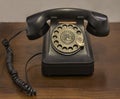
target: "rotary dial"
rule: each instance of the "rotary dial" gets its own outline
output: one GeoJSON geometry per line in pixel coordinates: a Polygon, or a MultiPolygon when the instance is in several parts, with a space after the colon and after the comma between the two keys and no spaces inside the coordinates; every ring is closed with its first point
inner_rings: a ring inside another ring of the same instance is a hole
{"type": "Polygon", "coordinates": [[[58,52],[65,55],[70,55],[75,53],[84,47],[83,36],[81,28],[80,29],[77,25],[73,24],[61,24],[57,26],[53,31],[51,37],[52,35],[52,44],[54,49],[58,52]]]}

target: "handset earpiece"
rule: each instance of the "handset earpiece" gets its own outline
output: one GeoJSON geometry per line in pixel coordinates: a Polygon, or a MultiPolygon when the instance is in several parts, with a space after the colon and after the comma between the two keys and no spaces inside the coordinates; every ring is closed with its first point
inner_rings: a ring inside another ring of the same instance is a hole
{"type": "MultiPolygon", "coordinates": [[[[27,32],[27,37],[31,40],[37,39],[38,38],[44,35],[49,29],[49,25],[46,23],[43,25],[44,26],[39,29],[35,28],[35,29],[29,27],[28,29],[27,27],[27,31],[26,34],[27,32]]],[[[39,27],[38,26],[38,28],[39,28],[39,27]]]]}
{"type": "Polygon", "coordinates": [[[109,33],[109,27],[108,20],[107,16],[96,12],[91,12],[89,18],[88,17],[88,22],[86,30],[91,34],[95,35],[96,36],[102,37],[103,36],[107,36],[109,33]]]}
{"type": "MultiPolygon", "coordinates": [[[[28,27],[26,33],[27,33],[27,37],[31,40],[32,40],[36,39],[44,35],[49,29],[49,25],[45,22],[46,23],[42,26],[44,27],[41,27],[41,28],[37,26],[35,27],[28,27]],[[37,29],[37,27],[38,27],[38,28],[37,29]],[[40,28],[40,29],[39,30],[39,28],[40,28]]],[[[34,26],[34,25],[33,24],[33,26],[34,26]]]]}

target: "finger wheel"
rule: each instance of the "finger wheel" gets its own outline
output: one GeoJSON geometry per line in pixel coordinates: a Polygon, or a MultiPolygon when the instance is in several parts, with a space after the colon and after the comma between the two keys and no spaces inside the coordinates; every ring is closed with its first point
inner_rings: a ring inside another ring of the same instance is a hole
{"type": "Polygon", "coordinates": [[[61,54],[68,55],[74,54],[75,53],[84,47],[84,43],[83,40],[84,42],[83,38],[84,40],[83,36],[82,31],[77,25],[73,24],[61,24],[56,27],[55,28],[53,31],[51,36],[52,40],[52,44],[54,49],[61,54]]]}

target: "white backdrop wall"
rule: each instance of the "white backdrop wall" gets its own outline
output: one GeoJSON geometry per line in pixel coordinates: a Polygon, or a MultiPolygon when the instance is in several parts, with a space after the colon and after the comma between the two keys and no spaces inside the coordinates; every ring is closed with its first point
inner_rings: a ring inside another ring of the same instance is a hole
{"type": "Polygon", "coordinates": [[[120,0],[0,0],[0,22],[25,22],[26,18],[26,17],[30,15],[44,10],[53,8],[68,7],[78,8],[87,9],[100,12],[105,14],[108,15],[110,23],[111,22],[120,22],[120,0]]]}

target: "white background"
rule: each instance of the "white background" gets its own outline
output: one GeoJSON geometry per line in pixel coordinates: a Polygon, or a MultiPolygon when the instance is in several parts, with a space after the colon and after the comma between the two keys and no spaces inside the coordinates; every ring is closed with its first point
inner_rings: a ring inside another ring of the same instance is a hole
{"type": "Polygon", "coordinates": [[[66,7],[70,7],[86,9],[100,12],[105,14],[109,17],[109,21],[112,22],[120,22],[120,0],[0,0],[0,22],[25,22],[27,16],[28,16],[35,13],[48,9],[55,8],[66,7]]]}

